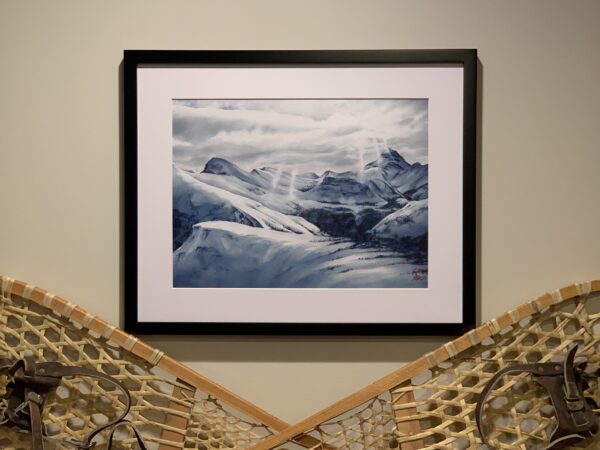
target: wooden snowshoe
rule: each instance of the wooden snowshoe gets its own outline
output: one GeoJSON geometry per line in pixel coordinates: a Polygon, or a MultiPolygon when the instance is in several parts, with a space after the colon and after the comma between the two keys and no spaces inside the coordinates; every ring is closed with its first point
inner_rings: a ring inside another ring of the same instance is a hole
{"type": "MultiPolygon", "coordinates": [[[[482,325],[295,425],[256,444],[251,450],[298,449],[292,438],[301,434],[309,435],[319,442],[310,448],[429,450],[486,450],[476,426],[475,409],[482,390],[498,371],[515,364],[553,363],[559,367],[573,344],[577,344],[577,360],[596,366],[600,364],[600,281],[575,284],[542,296],[482,325]]],[[[560,448],[600,449],[600,435],[586,436],[581,440],[573,436],[555,436],[569,441],[550,443],[557,423],[549,392],[528,373],[503,377],[503,381],[493,386],[483,411],[483,430],[493,448],[505,450],[560,448]]],[[[600,403],[597,378],[591,378],[583,393],[592,405],[600,403]]]]}
{"type": "MultiPolygon", "coordinates": [[[[0,277],[0,356],[17,360],[29,356],[40,362],[57,361],[63,364],[88,368],[107,374],[122,383],[130,393],[132,401],[128,418],[141,432],[148,448],[153,450],[198,449],[246,449],[287,426],[287,424],[150,346],[64,299],[33,286],[5,277],[0,277]]],[[[86,434],[118,416],[123,407],[123,393],[110,383],[83,377],[62,380],[59,387],[52,392],[44,409],[45,449],[64,448],[62,440],[81,440],[86,434]]],[[[0,449],[31,449],[31,433],[0,424],[0,449]]],[[[136,440],[124,427],[115,437],[124,448],[137,448],[136,440]]],[[[107,437],[105,432],[94,439],[93,448],[105,449],[107,437]]],[[[0,398],[4,398],[8,377],[4,374],[0,379],[0,398]]],[[[299,438],[307,446],[314,444],[314,440],[299,438]]],[[[6,404],[5,398],[0,404],[0,411],[6,404]]]]}

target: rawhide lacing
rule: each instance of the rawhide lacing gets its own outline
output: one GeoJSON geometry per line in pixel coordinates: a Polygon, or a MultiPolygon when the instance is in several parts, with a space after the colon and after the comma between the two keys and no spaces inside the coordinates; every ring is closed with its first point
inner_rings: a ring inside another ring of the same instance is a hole
{"type": "Polygon", "coordinates": [[[115,428],[127,425],[132,428],[141,450],[147,450],[139,431],[125,418],[129,412],[131,400],[128,390],[123,384],[109,375],[86,368],[74,366],[67,366],[57,362],[37,362],[32,356],[17,360],[6,358],[0,358],[0,375],[8,375],[10,380],[6,388],[7,407],[0,414],[0,424],[14,426],[31,431],[32,439],[32,450],[43,450],[46,433],[43,421],[43,410],[49,393],[59,386],[63,377],[90,377],[113,384],[123,393],[125,400],[125,407],[117,417],[105,424],[91,431],[81,440],[67,439],[60,442],[66,446],[79,449],[87,449],[91,447],[93,438],[104,430],[111,429],[109,437],[107,450],[111,449],[115,428]]]}
{"type": "Polygon", "coordinates": [[[598,432],[598,421],[593,410],[598,407],[592,399],[584,396],[584,392],[588,386],[585,378],[598,377],[600,371],[587,369],[587,362],[575,363],[575,355],[578,348],[576,344],[570,347],[566,357],[562,363],[515,364],[501,370],[492,377],[482,391],[476,406],[476,418],[478,430],[482,440],[491,450],[495,449],[488,441],[483,429],[483,419],[484,405],[488,397],[504,376],[510,374],[529,373],[533,375],[533,379],[548,391],[557,420],[557,424],[550,437],[550,442],[544,450],[558,450],[567,448],[594,435],[598,432]]]}

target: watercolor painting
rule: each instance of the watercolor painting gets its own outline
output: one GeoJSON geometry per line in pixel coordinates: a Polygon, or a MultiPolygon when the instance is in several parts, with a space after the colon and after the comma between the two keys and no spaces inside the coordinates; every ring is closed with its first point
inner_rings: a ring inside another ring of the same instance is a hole
{"type": "Polygon", "coordinates": [[[428,101],[424,99],[248,99],[211,100],[173,100],[173,288],[428,288],[428,101]]]}

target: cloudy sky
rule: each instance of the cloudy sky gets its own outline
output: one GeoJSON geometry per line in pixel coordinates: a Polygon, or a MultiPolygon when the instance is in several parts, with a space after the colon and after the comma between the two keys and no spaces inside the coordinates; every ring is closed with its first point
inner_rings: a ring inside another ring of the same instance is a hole
{"type": "Polygon", "coordinates": [[[337,171],[356,170],[375,159],[386,146],[396,149],[409,162],[427,163],[428,143],[428,100],[334,100],[173,100],[173,161],[180,166],[200,170],[211,157],[222,157],[247,170],[266,166],[296,169],[300,172],[310,171],[321,173],[327,169],[337,171]]]}

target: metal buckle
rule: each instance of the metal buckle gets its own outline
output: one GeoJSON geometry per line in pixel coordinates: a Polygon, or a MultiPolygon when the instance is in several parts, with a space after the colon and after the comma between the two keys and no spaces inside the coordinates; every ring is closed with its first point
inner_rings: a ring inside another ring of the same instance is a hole
{"type": "Polygon", "coordinates": [[[27,401],[31,401],[41,406],[43,403],[43,398],[40,394],[30,391],[27,396],[27,401]]]}
{"type": "Polygon", "coordinates": [[[40,394],[33,392],[29,392],[26,399],[19,405],[14,409],[15,414],[24,413],[22,414],[30,415],[30,411],[25,409],[28,408],[28,402],[31,401],[35,403],[40,406],[43,404],[43,398],[40,394]]]}
{"type": "Polygon", "coordinates": [[[26,399],[25,401],[24,401],[14,409],[15,414],[18,414],[23,413],[29,415],[30,415],[29,411],[25,411],[25,407],[26,409],[28,407],[28,403],[26,399]]]}

